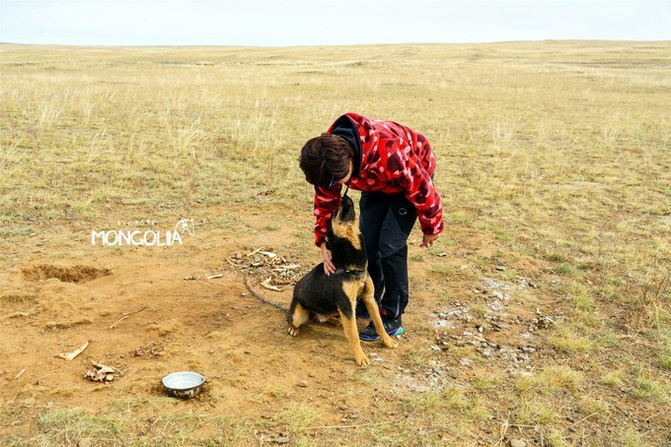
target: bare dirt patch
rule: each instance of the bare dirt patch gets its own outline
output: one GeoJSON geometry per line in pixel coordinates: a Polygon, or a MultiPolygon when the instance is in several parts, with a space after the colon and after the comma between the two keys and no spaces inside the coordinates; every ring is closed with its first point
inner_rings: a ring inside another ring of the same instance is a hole
{"type": "MultiPolygon", "coordinates": [[[[483,233],[453,229],[459,248],[449,253],[430,253],[412,244],[410,270],[413,298],[405,318],[407,334],[399,338],[400,348],[392,351],[375,342],[362,346],[373,362],[369,369],[358,368],[351,360],[342,328],[323,324],[309,325],[297,339],[286,336],[286,313],[268,304],[286,307],[291,298],[293,280],[319,260],[317,251],[290,234],[290,224],[276,230],[235,236],[206,226],[184,246],[116,252],[103,247],[84,252],[74,244],[70,253],[88,263],[65,268],[38,265],[9,276],[16,290],[30,290],[34,299],[3,301],[1,350],[6,355],[0,373],[3,383],[3,435],[14,440],[68,435],[70,440],[102,439],[102,445],[123,445],[141,433],[146,442],[169,445],[180,434],[190,441],[221,439],[240,445],[256,445],[279,440],[294,445],[326,442],[330,438],[349,445],[375,440],[388,441],[393,445],[412,445],[414,438],[430,443],[440,439],[472,439],[472,432],[484,446],[496,443],[511,407],[484,400],[497,387],[510,386],[523,374],[530,377],[561,360],[544,343],[546,330],[541,322],[545,315],[555,316],[559,310],[546,302],[553,279],[541,263],[522,258],[507,262],[506,269],[519,269],[514,281],[502,276],[501,258],[492,266],[480,266],[468,258],[505,250],[483,233]],[[195,370],[208,378],[203,393],[189,402],[166,397],[160,384],[162,376],[179,370],[195,370]],[[95,363],[115,369],[114,380],[97,382],[86,378],[95,363]],[[58,355],[74,351],[88,341],[86,349],[70,362],[58,355]],[[122,433],[106,433],[110,417],[124,427],[122,433]],[[198,430],[192,429],[184,414],[198,415],[198,430]],[[114,271],[88,267],[102,262],[114,271]],[[94,425],[86,430],[79,426],[83,420],[94,425]]],[[[539,440],[544,433],[527,429],[524,439],[539,440]]],[[[27,249],[18,262],[31,262],[35,256],[27,249]]],[[[522,436],[511,428],[510,436],[522,436]]]]}
{"type": "Polygon", "coordinates": [[[41,264],[22,269],[23,276],[30,281],[39,281],[54,278],[62,282],[66,282],[77,283],[90,281],[94,279],[110,275],[111,271],[105,268],[101,269],[85,265],[76,265],[68,267],[62,267],[49,264],[41,264]]]}

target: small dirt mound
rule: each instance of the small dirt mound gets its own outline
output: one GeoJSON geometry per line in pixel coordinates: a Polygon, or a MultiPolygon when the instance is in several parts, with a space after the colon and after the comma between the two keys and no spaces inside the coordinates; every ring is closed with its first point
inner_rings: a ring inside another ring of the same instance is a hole
{"type": "Polygon", "coordinates": [[[110,269],[99,269],[94,267],[83,265],[76,265],[68,267],[61,267],[45,264],[35,266],[23,268],[22,272],[25,278],[31,281],[36,281],[54,278],[58,279],[62,282],[67,282],[76,283],[89,281],[101,277],[111,275],[110,269]]]}

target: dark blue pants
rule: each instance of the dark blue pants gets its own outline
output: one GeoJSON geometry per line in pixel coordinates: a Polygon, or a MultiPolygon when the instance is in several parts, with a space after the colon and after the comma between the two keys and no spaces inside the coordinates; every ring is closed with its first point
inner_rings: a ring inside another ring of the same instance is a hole
{"type": "Polygon", "coordinates": [[[380,305],[381,314],[385,317],[395,319],[403,314],[408,303],[409,294],[408,277],[408,256],[407,239],[417,218],[416,210],[410,201],[402,194],[391,195],[377,192],[362,192],[360,203],[360,228],[364,238],[368,257],[368,271],[375,287],[375,297],[380,305]]]}

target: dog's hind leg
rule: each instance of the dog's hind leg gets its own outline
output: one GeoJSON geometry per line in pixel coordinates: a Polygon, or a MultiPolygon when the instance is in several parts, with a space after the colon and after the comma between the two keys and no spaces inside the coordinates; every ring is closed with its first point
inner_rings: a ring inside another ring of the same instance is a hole
{"type": "Polygon", "coordinates": [[[297,336],[300,332],[301,326],[307,322],[310,318],[310,314],[301,304],[296,302],[294,306],[292,302],[287,319],[289,324],[288,333],[292,336],[297,336]]]}
{"type": "Polygon", "coordinates": [[[374,286],[370,277],[367,277],[366,283],[363,290],[362,299],[367,309],[374,324],[375,329],[380,336],[380,340],[384,343],[384,345],[390,348],[394,348],[398,347],[398,343],[392,340],[385,330],[380,314],[377,302],[375,301],[374,294],[374,286]]]}

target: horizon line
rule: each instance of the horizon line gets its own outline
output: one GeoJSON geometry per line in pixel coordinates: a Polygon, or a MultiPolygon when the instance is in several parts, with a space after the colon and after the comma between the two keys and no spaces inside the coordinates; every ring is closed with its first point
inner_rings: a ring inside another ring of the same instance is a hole
{"type": "Polygon", "coordinates": [[[272,45],[234,44],[99,44],[45,43],[16,42],[0,41],[0,45],[33,46],[68,47],[107,48],[221,48],[287,48],[310,47],[341,47],[374,46],[413,45],[477,45],[523,43],[552,43],[585,42],[622,43],[671,43],[671,39],[652,40],[648,39],[606,39],[602,38],[596,39],[566,38],[568,39],[549,38],[545,39],[476,41],[462,42],[380,42],[376,43],[318,44],[272,45]]]}

